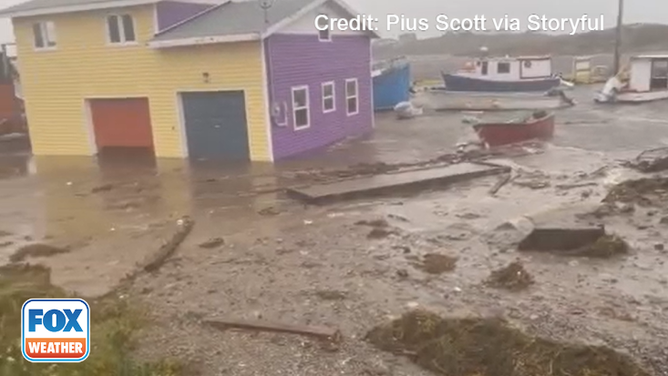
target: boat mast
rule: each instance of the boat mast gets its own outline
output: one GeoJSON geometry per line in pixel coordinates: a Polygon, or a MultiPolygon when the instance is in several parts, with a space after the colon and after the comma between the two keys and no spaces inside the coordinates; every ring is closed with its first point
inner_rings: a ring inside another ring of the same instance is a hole
{"type": "Polygon", "coordinates": [[[623,19],[624,7],[624,0],[618,0],[618,15],[617,20],[616,35],[614,57],[614,75],[618,74],[620,70],[621,51],[622,37],[623,19]]]}

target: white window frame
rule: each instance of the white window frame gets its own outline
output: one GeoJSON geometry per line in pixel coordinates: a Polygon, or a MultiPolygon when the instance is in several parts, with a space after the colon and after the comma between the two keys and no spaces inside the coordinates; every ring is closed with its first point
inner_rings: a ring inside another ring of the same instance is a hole
{"type": "Polygon", "coordinates": [[[328,24],[328,28],[325,30],[316,30],[318,33],[318,40],[324,42],[332,42],[331,29],[328,24]],[[322,32],[323,34],[326,30],[326,37],[324,38],[323,39],[322,32]]]}
{"type": "Polygon", "coordinates": [[[126,13],[120,14],[108,14],[105,18],[105,27],[108,45],[119,46],[138,45],[138,38],[137,34],[136,19],[132,14],[126,13]],[[110,19],[112,17],[116,17],[117,20],[120,39],[120,42],[114,42],[111,40],[110,19]],[[123,22],[123,16],[129,16],[132,21],[134,37],[134,40],[128,41],[126,35],[126,31],[123,22]]]}
{"type": "Polygon", "coordinates": [[[293,125],[294,130],[302,130],[310,128],[310,119],[311,121],[310,112],[310,100],[309,85],[303,85],[301,86],[296,86],[291,88],[291,101],[292,105],[293,125]],[[296,122],[297,118],[296,115],[297,111],[302,109],[306,109],[307,113],[307,123],[299,127],[296,122]],[[295,100],[295,92],[305,90],[305,105],[301,107],[296,107],[295,100]]]}
{"type": "Polygon", "coordinates": [[[336,110],[336,90],[335,83],[334,81],[331,81],[327,82],[323,82],[321,85],[322,107],[322,112],[324,113],[328,113],[335,112],[336,110]],[[332,107],[331,109],[327,109],[325,105],[325,100],[329,98],[331,98],[332,102],[332,107]],[[325,88],[329,86],[331,86],[332,90],[331,96],[326,96],[325,93],[325,88]]]}
{"type": "Polygon", "coordinates": [[[55,22],[53,21],[42,21],[33,23],[33,45],[34,49],[39,51],[48,50],[55,50],[57,47],[57,36],[55,22]],[[37,39],[35,34],[34,36],[34,29],[35,25],[39,25],[40,32],[40,36],[45,46],[37,46],[37,39]],[[49,42],[53,42],[53,46],[49,46],[49,42]]]}
{"type": "Polygon", "coordinates": [[[345,103],[347,116],[353,116],[359,114],[360,109],[359,96],[359,83],[357,78],[345,79],[345,88],[344,86],[346,100],[345,103]],[[349,112],[349,108],[348,101],[353,98],[357,99],[356,100],[356,112],[349,112]],[[355,82],[355,95],[349,95],[348,90],[348,82],[355,82]]]}

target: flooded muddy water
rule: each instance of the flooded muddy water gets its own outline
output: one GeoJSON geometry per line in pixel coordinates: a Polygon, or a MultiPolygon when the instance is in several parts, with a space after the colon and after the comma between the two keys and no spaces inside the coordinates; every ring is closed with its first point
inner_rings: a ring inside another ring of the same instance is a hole
{"type": "Polygon", "coordinates": [[[68,253],[29,260],[53,267],[55,282],[84,296],[97,296],[111,290],[143,260],[169,239],[171,226],[186,214],[196,221],[194,230],[159,272],[138,277],[129,293],[137,295],[154,310],[156,328],[145,336],[141,354],[149,357],[168,354],[202,363],[203,375],[297,374],[302,375],[353,374],[427,375],[426,371],[370,347],[359,338],[373,326],[410,308],[423,305],[447,316],[503,315],[527,331],[557,339],[602,344],[627,351],[658,374],[668,374],[665,345],[668,334],[668,268],[663,244],[668,237],[668,227],[660,221],[668,215],[668,206],[642,208],[602,219],[608,230],[628,240],[632,253],[615,259],[598,260],[566,257],[554,254],[517,252],[513,245],[531,226],[533,217],[566,206],[583,213],[598,206],[611,186],[640,175],[620,167],[618,161],[668,143],[667,107],[663,104],[618,108],[596,107],[590,102],[592,88],[578,88],[573,94],[581,105],[558,112],[555,140],[542,148],[527,148],[524,157],[500,156],[492,162],[513,167],[513,179],[492,196],[489,192],[499,177],[489,177],[414,196],[353,201],[313,208],[285,198],[280,188],[311,183],[304,171],[344,168],[357,164],[416,162],[454,151],[458,142],[475,139],[470,126],[462,123],[463,115],[446,113],[398,122],[391,113],[377,114],[375,132],[367,138],[347,141],[331,147],[329,151],[271,165],[172,160],[125,153],[95,157],[34,157],[17,154],[0,156],[0,259],[4,261],[25,244],[42,243],[68,248],[68,253]],[[336,326],[347,339],[334,353],[298,337],[213,331],[200,325],[198,318],[212,316],[336,326]],[[487,288],[483,282],[496,270],[519,259],[535,281],[525,292],[509,292],[487,288]],[[441,254],[457,259],[454,269],[436,275],[414,267],[427,254],[441,254]],[[392,229],[383,237],[369,237],[370,228],[356,222],[384,218],[392,229]]]}

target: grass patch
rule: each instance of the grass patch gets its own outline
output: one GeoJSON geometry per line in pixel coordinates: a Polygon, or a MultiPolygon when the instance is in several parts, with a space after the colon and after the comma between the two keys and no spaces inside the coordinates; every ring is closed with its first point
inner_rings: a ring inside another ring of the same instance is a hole
{"type": "Polygon", "coordinates": [[[24,302],[31,298],[63,298],[68,296],[64,291],[52,285],[50,281],[50,269],[41,266],[19,265],[0,268],[0,376],[166,376],[180,376],[184,370],[178,362],[166,361],[151,363],[136,362],[131,355],[135,347],[134,334],[146,323],[147,315],[129,300],[109,297],[88,301],[91,307],[91,351],[88,359],[79,364],[37,364],[26,361],[21,354],[21,309],[24,302]]]}
{"type": "Polygon", "coordinates": [[[632,359],[609,348],[561,343],[551,340],[529,336],[512,327],[502,319],[444,319],[428,311],[418,310],[407,313],[398,319],[373,329],[367,336],[367,340],[382,350],[407,355],[417,364],[439,375],[450,376],[634,376],[650,376],[650,374],[637,365],[632,359]]]}

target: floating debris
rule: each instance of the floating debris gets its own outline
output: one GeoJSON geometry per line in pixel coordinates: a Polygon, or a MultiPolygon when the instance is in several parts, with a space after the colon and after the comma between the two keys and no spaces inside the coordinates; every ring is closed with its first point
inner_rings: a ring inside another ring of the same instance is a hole
{"type": "Polygon", "coordinates": [[[38,258],[41,257],[49,257],[61,254],[70,252],[70,249],[57,247],[51,245],[43,244],[38,243],[25,246],[18,249],[15,253],[10,256],[9,260],[14,263],[21,262],[30,257],[38,258]]]}
{"type": "Polygon", "coordinates": [[[390,225],[388,221],[384,219],[377,219],[375,220],[361,220],[356,222],[355,225],[360,226],[365,226],[383,228],[389,227],[390,225]]]}
{"type": "Polygon", "coordinates": [[[415,267],[427,273],[432,274],[441,274],[447,272],[453,271],[456,267],[456,263],[458,258],[445,255],[441,254],[432,254],[434,253],[424,255],[422,261],[418,263],[414,263],[415,267]]]}
{"type": "Polygon", "coordinates": [[[223,238],[217,237],[207,240],[207,241],[200,244],[199,245],[200,248],[206,249],[210,249],[217,248],[225,244],[225,240],[223,238]]]}
{"type": "Polygon", "coordinates": [[[529,336],[510,326],[507,322],[499,318],[487,319],[476,318],[462,319],[444,319],[433,313],[423,310],[414,310],[391,322],[376,327],[367,334],[366,340],[382,350],[408,356],[417,364],[439,375],[450,376],[534,376],[539,375],[562,376],[647,376],[651,375],[634,362],[630,357],[616,352],[611,348],[560,343],[552,340],[529,336]]]}
{"type": "Polygon", "coordinates": [[[525,289],[534,283],[534,279],[525,269],[521,261],[517,260],[507,266],[492,272],[490,276],[486,281],[486,284],[491,287],[497,288],[501,288],[513,291],[517,291],[525,289]]]}
{"type": "Polygon", "coordinates": [[[319,290],[315,292],[315,295],[321,299],[326,300],[342,300],[346,299],[347,295],[345,292],[336,290],[319,290]]]}

